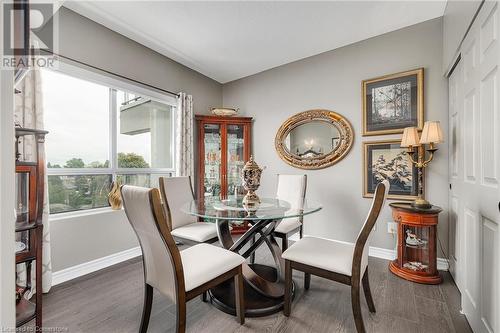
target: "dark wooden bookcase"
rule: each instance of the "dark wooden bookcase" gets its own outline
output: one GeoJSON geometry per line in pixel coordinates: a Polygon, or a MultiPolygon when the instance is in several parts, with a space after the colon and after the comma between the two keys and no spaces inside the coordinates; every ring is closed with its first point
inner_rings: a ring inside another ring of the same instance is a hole
{"type": "Polygon", "coordinates": [[[36,331],[40,331],[42,327],[42,250],[43,228],[42,220],[43,210],[44,182],[44,143],[47,131],[15,127],[16,141],[16,209],[16,220],[15,224],[16,240],[16,252],[15,256],[16,264],[26,264],[26,286],[16,286],[16,327],[22,326],[35,318],[36,331]],[[33,160],[25,160],[19,152],[19,145],[22,140],[34,140],[35,152],[33,160]],[[33,261],[35,265],[36,295],[29,300],[25,298],[25,294],[32,291],[31,278],[31,272],[33,261]]]}

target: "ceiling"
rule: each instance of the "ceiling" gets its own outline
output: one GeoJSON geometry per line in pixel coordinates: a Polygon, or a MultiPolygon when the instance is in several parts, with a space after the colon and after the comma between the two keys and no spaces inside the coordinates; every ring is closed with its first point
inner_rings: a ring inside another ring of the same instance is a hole
{"type": "Polygon", "coordinates": [[[340,2],[272,1],[177,2],[167,1],[65,1],[65,6],[180,63],[222,83],[228,82],[288,63],[434,18],[442,16],[447,2],[443,1],[344,1],[340,2]]]}

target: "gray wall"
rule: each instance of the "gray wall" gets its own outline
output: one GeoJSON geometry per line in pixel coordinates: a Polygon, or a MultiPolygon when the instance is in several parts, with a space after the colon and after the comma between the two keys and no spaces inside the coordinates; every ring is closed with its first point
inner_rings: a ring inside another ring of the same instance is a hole
{"type": "Polygon", "coordinates": [[[123,210],[117,211],[110,210],[104,211],[87,211],[67,217],[60,218],[56,215],[50,220],[52,265],[53,271],[58,271],[73,266],[110,255],[139,246],[137,239],[127,220],[123,210]]]}
{"type": "MultiPolygon", "coordinates": [[[[183,91],[193,95],[195,113],[206,113],[211,106],[220,106],[222,102],[222,85],[215,81],[102,26],[63,7],[59,10],[59,54],[105,70],[174,92],[183,91]]],[[[109,211],[102,214],[90,211],[74,216],[61,218],[55,214],[51,219],[52,270],[57,271],[138,246],[136,238],[123,212],[109,211]]]]}
{"type": "MultiPolygon", "coordinates": [[[[413,26],[279,67],[223,85],[223,104],[237,106],[245,116],[255,117],[253,132],[253,152],[257,162],[262,166],[266,166],[259,191],[259,196],[272,196],[275,192],[277,173],[289,173],[293,174],[308,173],[307,198],[321,202],[324,206],[323,211],[305,218],[305,233],[339,240],[354,241],[370,206],[372,200],[362,198],[362,142],[402,137],[398,135],[361,137],[361,80],[421,67],[425,67],[425,114],[427,120],[440,120],[447,138],[447,81],[442,75],[442,19],[436,19],[413,26]],[[355,133],[355,141],[352,150],[340,163],[322,170],[308,171],[293,168],[280,160],[273,146],[275,134],[282,122],[295,113],[316,108],[330,109],[344,115],[352,123],[355,133]]],[[[428,198],[431,202],[444,208],[439,224],[439,236],[446,252],[447,247],[448,167],[447,143],[440,145],[434,161],[428,170],[426,182],[428,198]]],[[[372,246],[393,249],[395,244],[393,236],[387,233],[387,221],[391,221],[390,209],[386,208],[379,221],[371,242],[372,246]]]]}
{"type": "MultiPolygon", "coordinates": [[[[221,86],[216,82],[81,16],[62,7],[60,21],[60,51],[63,55],[172,91],[185,91],[195,96],[195,113],[206,113],[210,105],[235,105],[241,108],[242,114],[256,117],[253,133],[253,149],[258,162],[266,167],[259,195],[274,195],[277,173],[302,173],[280,161],[274,150],[273,143],[275,132],[286,118],[300,111],[316,108],[330,109],[345,115],[354,127],[356,135],[354,147],[347,157],[337,165],[323,170],[309,171],[308,197],[323,203],[324,210],[306,219],[305,233],[351,241],[355,239],[371,201],[361,197],[361,142],[399,137],[389,136],[361,138],[361,102],[360,87],[362,79],[425,66],[426,119],[440,120],[447,133],[447,82],[442,76],[442,22],[438,19],[374,38],[283,66],[221,86]]],[[[51,219],[52,262],[54,271],[66,268],[137,246],[137,241],[122,212],[109,212],[97,214],[86,214],[65,218],[51,219]]],[[[443,144],[427,174],[427,189],[430,201],[445,208],[439,227],[443,246],[447,249],[447,145],[443,144]]],[[[386,208],[374,234],[372,246],[393,249],[395,240],[387,232],[386,222],[391,220],[390,213],[386,208]]]]}
{"type": "Polygon", "coordinates": [[[470,1],[454,0],[448,0],[443,18],[443,64],[444,70],[449,70],[453,63],[452,63],[457,55],[458,50],[468,28],[471,23],[474,16],[483,1],[479,0],[470,1]]]}

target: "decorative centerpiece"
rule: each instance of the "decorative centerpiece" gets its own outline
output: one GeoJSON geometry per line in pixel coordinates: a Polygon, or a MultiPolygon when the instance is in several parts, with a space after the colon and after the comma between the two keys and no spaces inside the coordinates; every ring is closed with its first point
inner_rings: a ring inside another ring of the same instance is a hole
{"type": "Polygon", "coordinates": [[[253,156],[250,156],[250,160],[246,163],[242,170],[241,174],[241,178],[243,183],[243,187],[247,190],[247,194],[243,198],[242,203],[244,208],[248,210],[256,210],[260,204],[260,200],[255,191],[259,188],[260,184],[260,180],[263,169],[259,167],[257,163],[254,161],[253,156]]]}
{"type": "Polygon", "coordinates": [[[117,181],[112,182],[112,183],[110,191],[108,195],[108,200],[110,205],[113,210],[117,210],[121,209],[122,205],[122,202],[120,190],[120,185],[118,181],[117,181]]]}

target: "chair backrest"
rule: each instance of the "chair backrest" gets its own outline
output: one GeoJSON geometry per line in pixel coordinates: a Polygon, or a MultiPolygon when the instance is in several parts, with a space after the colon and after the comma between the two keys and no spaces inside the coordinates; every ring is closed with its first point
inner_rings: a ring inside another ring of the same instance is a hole
{"type": "Polygon", "coordinates": [[[290,175],[278,174],[278,181],[276,199],[283,200],[289,202],[291,205],[291,209],[302,209],[304,204],[306,192],[307,182],[307,175],[290,175]]]}
{"type": "Polygon", "coordinates": [[[139,240],[142,252],[145,278],[145,282],[158,290],[176,304],[178,295],[185,292],[185,288],[183,271],[180,253],[175,244],[175,242],[169,231],[163,209],[161,206],[160,194],[158,189],[152,189],[126,185],[121,186],[121,194],[126,215],[139,240]]]}
{"type": "Polygon", "coordinates": [[[168,223],[170,230],[173,230],[179,227],[196,222],[197,222],[197,218],[193,216],[186,214],[181,211],[181,207],[188,202],[194,200],[194,193],[191,184],[191,178],[187,175],[182,177],[160,177],[159,181],[160,189],[168,223]]]}
{"type": "Polygon", "coordinates": [[[375,190],[373,199],[372,204],[367,217],[364,223],[362,228],[359,233],[355,244],[355,248],[353,257],[352,272],[352,277],[358,276],[362,273],[360,271],[361,265],[361,261],[363,257],[363,252],[368,250],[367,246],[365,249],[366,243],[374,226],[385,203],[386,198],[389,191],[390,185],[388,180],[385,180],[378,184],[375,190]]]}

